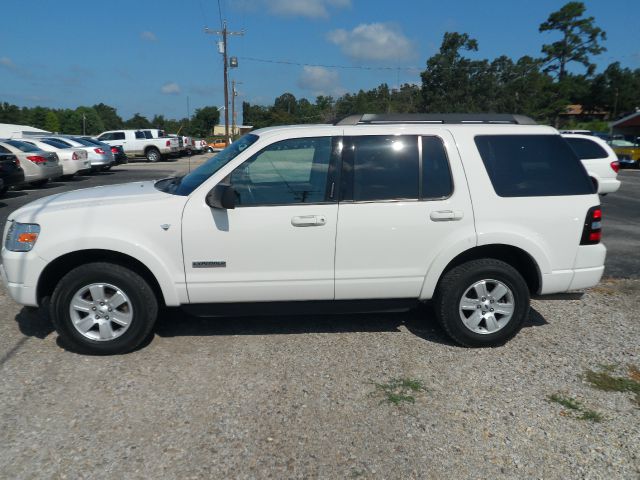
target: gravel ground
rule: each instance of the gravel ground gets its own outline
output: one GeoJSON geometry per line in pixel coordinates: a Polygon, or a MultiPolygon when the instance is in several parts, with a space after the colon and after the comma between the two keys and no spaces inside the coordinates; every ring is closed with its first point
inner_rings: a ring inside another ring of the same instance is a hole
{"type": "Polygon", "coordinates": [[[640,478],[640,411],[631,394],[596,391],[580,377],[586,369],[605,364],[640,365],[640,324],[634,314],[640,309],[640,280],[608,280],[576,301],[535,301],[528,327],[503,348],[481,350],[465,349],[449,344],[427,309],[407,313],[314,317],[281,317],[199,320],[171,310],[158,323],[155,337],[143,348],[128,355],[102,358],[77,355],[61,349],[47,319],[36,311],[20,308],[0,289],[0,429],[1,433],[0,470],[2,478],[579,478],[640,478]],[[387,404],[371,382],[386,382],[395,378],[421,379],[427,390],[413,394],[416,403],[387,404]],[[577,399],[604,416],[600,424],[570,417],[560,405],[547,401],[548,396],[558,392],[577,399]]]}

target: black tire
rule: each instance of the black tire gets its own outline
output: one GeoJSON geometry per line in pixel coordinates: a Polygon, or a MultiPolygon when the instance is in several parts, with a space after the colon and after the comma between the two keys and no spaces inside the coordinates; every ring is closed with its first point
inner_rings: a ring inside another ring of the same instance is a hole
{"type": "Polygon", "coordinates": [[[37,188],[42,187],[48,183],[49,181],[49,179],[42,179],[44,180],[33,181],[35,182],[30,182],[30,185],[37,188]]]}
{"type": "Polygon", "coordinates": [[[102,167],[102,171],[107,171],[111,170],[112,166],[113,165],[110,165],[102,167]]]}
{"type": "Polygon", "coordinates": [[[53,323],[64,345],[77,352],[96,355],[120,354],[130,352],[140,345],[149,335],[155,323],[158,313],[158,301],[153,291],[147,282],[141,276],[125,267],[116,264],[103,262],[84,264],[67,273],[58,283],[51,298],[50,307],[50,315],[53,323]],[[132,307],[133,315],[128,327],[123,333],[111,340],[94,340],[86,337],[74,326],[70,311],[71,302],[75,294],[83,288],[94,283],[104,283],[116,286],[128,297],[132,307]]]}
{"type": "Polygon", "coordinates": [[[150,162],[154,163],[160,161],[162,158],[162,156],[157,148],[150,148],[145,152],[146,159],[150,162]]]}
{"type": "Polygon", "coordinates": [[[530,302],[529,290],[525,281],[518,271],[508,264],[499,260],[487,258],[467,262],[452,269],[444,274],[439,283],[434,298],[434,309],[436,313],[436,317],[447,334],[456,342],[467,347],[493,347],[502,345],[515,336],[521,329],[529,314],[530,302]],[[495,280],[504,284],[510,289],[513,297],[513,311],[511,319],[500,329],[492,333],[477,333],[466,326],[461,317],[460,308],[460,303],[467,290],[477,282],[488,279],[495,280]]]}
{"type": "Polygon", "coordinates": [[[214,148],[208,147],[206,151],[208,152],[206,153],[213,153],[213,149],[214,148]]]}
{"type": "Polygon", "coordinates": [[[5,187],[0,188],[0,196],[2,196],[6,194],[9,188],[10,187],[5,186],[5,187]]]}

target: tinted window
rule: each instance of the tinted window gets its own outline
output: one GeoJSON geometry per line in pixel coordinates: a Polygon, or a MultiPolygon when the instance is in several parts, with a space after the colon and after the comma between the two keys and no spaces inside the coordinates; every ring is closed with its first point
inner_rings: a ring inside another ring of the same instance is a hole
{"type": "Polygon", "coordinates": [[[327,182],[332,146],[332,137],[319,137],[317,138],[301,138],[285,140],[268,146],[238,167],[231,175],[230,181],[238,195],[238,205],[248,206],[281,204],[314,203],[325,201],[327,182]]]}
{"type": "Polygon", "coordinates": [[[508,197],[576,195],[593,193],[593,186],[581,162],[560,135],[487,135],[475,137],[475,141],[495,191],[499,196],[508,197]]]}
{"type": "Polygon", "coordinates": [[[580,159],[592,159],[607,158],[608,156],[607,152],[599,145],[595,142],[587,139],[579,138],[565,138],[572,149],[580,159]]]}
{"type": "Polygon", "coordinates": [[[453,187],[450,169],[446,153],[443,142],[439,137],[432,136],[430,137],[422,137],[422,198],[426,199],[433,198],[440,198],[449,196],[452,192],[453,187]]]}
{"type": "Polygon", "coordinates": [[[39,150],[38,148],[31,144],[26,143],[24,142],[13,140],[7,140],[5,143],[14,147],[23,152],[34,152],[39,150]]]}
{"type": "Polygon", "coordinates": [[[69,145],[64,143],[52,140],[46,139],[42,141],[42,142],[51,146],[62,149],[65,148],[69,148],[69,145]]]}
{"type": "MultiPolygon", "coordinates": [[[[154,138],[151,131],[144,131],[143,134],[142,138],[141,136],[140,138],[152,139],[154,138]]],[[[138,138],[137,136],[136,138],[138,138]]]]}
{"type": "Polygon", "coordinates": [[[87,146],[94,146],[93,144],[85,139],[76,137],[70,140],[72,140],[82,145],[87,146]]]}
{"type": "Polygon", "coordinates": [[[124,140],[125,138],[125,133],[123,132],[114,132],[113,135],[112,140],[124,140]]]}
{"type": "Polygon", "coordinates": [[[12,152],[4,147],[2,146],[0,146],[0,153],[11,154],[12,152]]]}
{"type": "Polygon", "coordinates": [[[402,199],[417,199],[419,191],[419,158],[417,136],[361,136],[351,138],[348,142],[347,155],[351,155],[353,159],[353,201],[363,201],[402,199]]]}
{"type": "Polygon", "coordinates": [[[138,139],[145,139],[145,133],[141,131],[136,131],[135,134],[135,138],[138,139]]]}

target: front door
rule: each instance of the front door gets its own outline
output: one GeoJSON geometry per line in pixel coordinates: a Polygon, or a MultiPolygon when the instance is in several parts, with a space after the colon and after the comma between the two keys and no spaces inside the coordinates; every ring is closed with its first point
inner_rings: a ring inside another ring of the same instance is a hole
{"type": "Polygon", "coordinates": [[[334,198],[337,194],[334,175],[339,154],[338,138],[322,137],[288,139],[272,143],[236,167],[225,179],[236,191],[237,205],[235,209],[224,210],[211,208],[196,197],[188,201],[183,218],[183,240],[186,278],[190,303],[199,303],[322,300],[334,299],[334,257],[338,206],[334,198]]]}

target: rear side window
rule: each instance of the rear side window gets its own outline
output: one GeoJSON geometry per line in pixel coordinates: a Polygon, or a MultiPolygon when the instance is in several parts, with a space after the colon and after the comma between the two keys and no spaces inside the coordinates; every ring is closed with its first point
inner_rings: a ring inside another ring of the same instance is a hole
{"type": "Polygon", "coordinates": [[[592,194],[594,188],[582,164],[573,151],[560,135],[483,135],[475,137],[475,142],[496,193],[502,197],[556,196],[592,194]]]}
{"type": "Polygon", "coordinates": [[[353,158],[353,201],[391,200],[396,199],[417,199],[419,194],[419,157],[417,137],[413,136],[360,136],[351,138],[349,151],[353,158]]]}
{"type": "Polygon", "coordinates": [[[422,193],[421,198],[426,199],[434,199],[446,197],[452,194],[453,187],[452,180],[448,160],[442,140],[438,137],[432,136],[424,136],[422,140],[422,193]]]}
{"type": "Polygon", "coordinates": [[[607,158],[608,156],[607,152],[599,145],[595,142],[588,139],[580,138],[573,138],[565,137],[565,139],[571,148],[580,159],[598,159],[607,158]]]}
{"type": "Polygon", "coordinates": [[[136,131],[135,134],[135,138],[138,139],[145,139],[145,133],[141,131],[136,131]]]}

